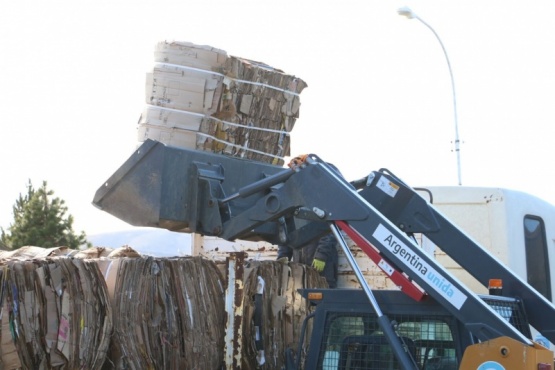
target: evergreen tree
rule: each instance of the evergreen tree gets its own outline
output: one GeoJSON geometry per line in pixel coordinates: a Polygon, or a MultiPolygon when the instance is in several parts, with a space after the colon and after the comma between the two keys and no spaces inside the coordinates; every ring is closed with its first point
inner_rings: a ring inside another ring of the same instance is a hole
{"type": "Polygon", "coordinates": [[[13,208],[14,222],[8,228],[7,232],[1,227],[0,243],[4,248],[15,249],[25,246],[37,246],[46,248],[57,247],[67,247],[75,249],[84,244],[88,245],[85,233],[75,234],[72,228],[74,218],[70,215],[66,216],[68,210],[64,200],[53,196],[55,191],[47,189],[47,182],[43,181],[42,186],[36,190],[29,179],[27,187],[27,193],[24,197],[20,194],[13,208]]]}

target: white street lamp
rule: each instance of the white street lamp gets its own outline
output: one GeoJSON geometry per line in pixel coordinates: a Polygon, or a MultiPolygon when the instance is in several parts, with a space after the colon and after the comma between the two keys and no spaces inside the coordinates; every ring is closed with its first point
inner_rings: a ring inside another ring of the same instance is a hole
{"type": "Polygon", "coordinates": [[[457,106],[454,79],[450,62],[447,52],[439,36],[435,30],[427,23],[415,14],[410,8],[406,7],[398,8],[398,14],[406,17],[409,19],[416,19],[426,26],[434,34],[436,38],[439,42],[445,56],[447,63],[451,81],[453,101],[454,113],[455,135],[455,150],[457,159],[458,185],[462,185],[461,176],[460,151],[460,143],[458,129],[458,125],[457,106]]]}

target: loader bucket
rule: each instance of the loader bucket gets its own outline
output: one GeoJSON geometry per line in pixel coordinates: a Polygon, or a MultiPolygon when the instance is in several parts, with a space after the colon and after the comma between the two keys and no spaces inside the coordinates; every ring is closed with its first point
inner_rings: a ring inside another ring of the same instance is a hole
{"type": "MultiPolygon", "coordinates": [[[[189,232],[201,232],[207,235],[217,235],[221,228],[221,209],[216,212],[217,200],[235,193],[238,189],[284,170],[278,166],[206,152],[167,146],[157,141],[146,140],[131,156],[97,191],[92,202],[95,206],[132,225],[139,226],[164,228],[172,231],[189,232]]],[[[256,194],[247,198],[236,199],[233,203],[233,209],[244,209],[255,203],[258,198],[256,194]]]]}

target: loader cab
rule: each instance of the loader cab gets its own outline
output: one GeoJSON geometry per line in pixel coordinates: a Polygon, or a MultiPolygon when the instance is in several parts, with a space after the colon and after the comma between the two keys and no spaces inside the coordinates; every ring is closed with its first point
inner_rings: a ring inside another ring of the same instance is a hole
{"type": "MultiPolygon", "coordinates": [[[[290,369],[344,370],[369,369],[391,370],[400,368],[388,342],[379,327],[376,315],[369,304],[368,299],[362,290],[352,289],[309,289],[300,291],[302,295],[314,305],[314,313],[306,319],[303,328],[306,348],[298,353],[306,353],[306,357],[296,355],[296,362],[290,369]]],[[[373,292],[385,315],[391,320],[404,348],[413,360],[415,369],[458,369],[466,347],[477,342],[464,325],[430,297],[421,302],[416,302],[401,291],[378,290],[373,292]]],[[[516,301],[502,297],[483,296],[485,301],[506,319],[518,328],[526,331],[529,326],[516,301]]]]}
{"type": "MultiPolygon", "coordinates": [[[[362,290],[350,289],[335,289],[331,290],[320,290],[323,299],[310,302],[316,305],[312,323],[306,327],[311,329],[310,340],[307,357],[301,360],[305,369],[341,370],[354,369],[399,369],[398,364],[385,337],[379,327],[377,317],[368,303],[368,299],[362,290]]],[[[396,332],[400,338],[403,346],[416,364],[414,368],[425,369],[457,369],[465,347],[471,343],[471,337],[466,334],[464,327],[441,306],[431,299],[427,299],[423,302],[416,302],[400,291],[385,291],[373,291],[376,298],[385,314],[395,323],[396,332]]],[[[312,291],[307,290],[302,293],[307,298],[312,291]]]]}

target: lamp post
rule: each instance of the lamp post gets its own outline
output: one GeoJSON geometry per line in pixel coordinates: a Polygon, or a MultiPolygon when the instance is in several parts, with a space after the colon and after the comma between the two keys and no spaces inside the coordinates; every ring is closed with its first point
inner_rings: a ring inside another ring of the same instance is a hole
{"type": "Polygon", "coordinates": [[[455,149],[457,161],[458,185],[462,185],[461,176],[460,151],[460,143],[458,129],[458,123],[457,106],[454,79],[450,61],[446,50],[439,36],[435,30],[427,23],[415,14],[410,8],[406,7],[398,8],[398,14],[406,17],[409,19],[416,19],[428,28],[434,35],[439,42],[445,56],[448,67],[449,72],[451,81],[453,102],[454,114],[455,136],[455,149]]]}

